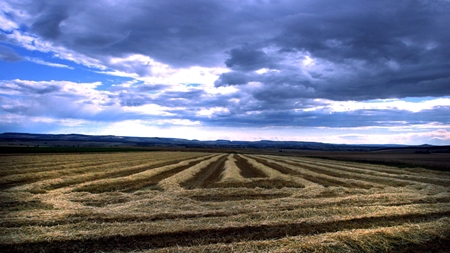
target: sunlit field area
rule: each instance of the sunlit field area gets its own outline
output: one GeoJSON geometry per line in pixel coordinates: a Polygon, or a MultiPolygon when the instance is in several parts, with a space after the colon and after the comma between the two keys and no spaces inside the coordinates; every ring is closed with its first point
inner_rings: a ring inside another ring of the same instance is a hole
{"type": "Polygon", "coordinates": [[[450,252],[450,173],[414,167],[400,168],[373,164],[290,156],[253,154],[187,152],[127,152],[129,153],[6,155],[0,156],[0,252],[249,252],[450,252]]]}

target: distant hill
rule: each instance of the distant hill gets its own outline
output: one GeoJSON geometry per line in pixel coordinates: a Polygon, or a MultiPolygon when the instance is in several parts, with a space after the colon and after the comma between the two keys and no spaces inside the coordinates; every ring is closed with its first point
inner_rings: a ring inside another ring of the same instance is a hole
{"type": "Polygon", "coordinates": [[[335,144],[316,142],[288,141],[273,141],[269,140],[253,141],[241,141],[219,140],[204,141],[173,138],[143,137],[134,137],[107,135],[60,134],[36,134],[7,132],[0,135],[0,141],[3,146],[7,145],[14,146],[22,145],[46,147],[71,147],[75,146],[80,147],[90,147],[94,146],[101,147],[119,146],[148,147],[164,147],[197,148],[238,148],[269,149],[290,150],[294,149],[309,150],[356,151],[368,151],[397,148],[409,148],[432,149],[436,146],[426,145],[414,146],[390,144],[386,145],[372,144],[359,145],[335,144]]]}

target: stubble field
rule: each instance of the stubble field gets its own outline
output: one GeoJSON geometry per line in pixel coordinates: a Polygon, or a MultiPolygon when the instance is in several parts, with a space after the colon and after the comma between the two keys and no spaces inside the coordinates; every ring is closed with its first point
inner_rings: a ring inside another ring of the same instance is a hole
{"type": "Polygon", "coordinates": [[[0,252],[253,252],[450,252],[450,173],[419,168],[400,168],[362,163],[287,156],[189,152],[137,152],[132,153],[17,155],[0,156],[0,252]]]}

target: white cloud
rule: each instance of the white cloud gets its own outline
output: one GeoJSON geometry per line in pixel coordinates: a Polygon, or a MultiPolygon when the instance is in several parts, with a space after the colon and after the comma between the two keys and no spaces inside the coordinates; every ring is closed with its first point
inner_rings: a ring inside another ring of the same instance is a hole
{"type": "Polygon", "coordinates": [[[450,132],[446,129],[438,129],[430,131],[425,131],[417,132],[419,131],[407,132],[400,132],[392,134],[376,134],[372,133],[368,134],[347,134],[338,136],[342,139],[342,143],[369,144],[400,144],[417,145],[424,144],[447,145],[450,143],[450,132]]]}
{"type": "Polygon", "coordinates": [[[210,108],[203,108],[199,111],[197,113],[198,116],[205,116],[210,117],[214,114],[220,114],[229,113],[229,109],[228,108],[220,107],[212,107],[210,108]]]}
{"type": "Polygon", "coordinates": [[[255,71],[255,72],[259,74],[263,74],[268,72],[270,70],[266,68],[263,68],[255,71]]]}
{"type": "Polygon", "coordinates": [[[28,61],[35,63],[52,67],[61,68],[73,69],[75,68],[62,64],[47,62],[43,60],[37,58],[25,57],[28,61]]]}
{"type": "Polygon", "coordinates": [[[71,119],[91,119],[100,113],[104,112],[106,108],[103,104],[110,104],[109,95],[107,91],[99,91],[95,89],[102,84],[98,82],[92,83],[76,83],[65,81],[40,81],[42,82],[23,80],[14,80],[10,81],[0,81],[0,94],[4,95],[2,99],[2,110],[6,112],[35,117],[43,117],[52,118],[60,120],[71,119]]]}
{"type": "Polygon", "coordinates": [[[279,73],[280,71],[276,69],[261,68],[261,69],[254,71],[257,73],[261,75],[261,74],[270,73],[279,73]]]}
{"type": "Polygon", "coordinates": [[[303,111],[316,111],[339,112],[347,112],[361,110],[400,110],[414,112],[419,112],[425,110],[431,110],[438,107],[445,107],[450,106],[450,98],[435,98],[433,99],[426,99],[422,101],[410,102],[399,99],[367,100],[369,101],[334,101],[323,99],[314,99],[314,101],[320,104],[326,104],[322,105],[303,109],[303,111]]]}
{"type": "Polygon", "coordinates": [[[174,108],[162,106],[155,104],[144,104],[146,105],[137,106],[133,106],[133,105],[120,108],[125,112],[132,112],[142,114],[143,116],[146,115],[160,116],[164,117],[177,116],[169,111],[173,109],[174,108]]]}
{"type": "Polygon", "coordinates": [[[98,73],[131,78],[142,81],[147,84],[161,84],[168,85],[166,91],[186,91],[190,88],[186,86],[195,85],[200,85],[200,88],[206,90],[210,93],[214,94],[221,93],[225,90],[236,90],[233,88],[228,88],[226,89],[214,87],[213,83],[221,74],[230,71],[223,67],[215,67],[211,68],[196,66],[185,68],[173,68],[168,65],[156,61],[148,56],[137,54],[133,54],[122,58],[114,57],[110,58],[107,62],[108,70],[102,71],[98,71],[98,73]]]}
{"type": "Polygon", "coordinates": [[[122,71],[114,70],[112,71],[96,71],[96,73],[108,75],[123,77],[125,77],[137,79],[139,76],[138,74],[134,73],[130,73],[122,71]]]}
{"type": "Polygon", "coordinates": [[[156,123],[158,125],[168,125],[187,126],[197,126],[201,125],[201,122],[199,121],[193,121],[186,119],[165,119],[161,120],[157,120],[156,123]]]}
{"type": "MultiPolygon", "coordinates": [[[[18,25],[12,21],[5,17],[4,13],[0,11],[0,30],[1,30],[9,32],[13,30],[18,28],[18,25]]],[[[0,7],[1,9],[1,4],[0,7]]]]}
{"type": "Polygon", "coordinates": [[[0,4],[0,30],[7,31],[5,32],[10,32],[14,30],[19,28],[20,26],[12,17],[16,17],[24,21],[27,17],[26,13],[20,10],[17,10],[13,8],[7,3],[5,1],[1,1],[0,4]]]}
{"type": "Polygon", "coordinates": [[[127,121],[114,122],[103,126],[98,134],[111,135],[130,136],[153,137],[181,138],[190,139],[204,139],[201,137],[211,137],[207,133],[203,131],[194,124],[194,126],[186,125],[179,126],[181,125],[172,126],[164,124],[159,126],[149,122],[142,120],[125,120],[127,121]]]}
{"type": "Polygon", "coordinates": [[[314,65],[315,61],[309,56],[307,56],[309,55],[305,56],[305,58],[302,62],[304,66],[309,66],[314,65]]]}

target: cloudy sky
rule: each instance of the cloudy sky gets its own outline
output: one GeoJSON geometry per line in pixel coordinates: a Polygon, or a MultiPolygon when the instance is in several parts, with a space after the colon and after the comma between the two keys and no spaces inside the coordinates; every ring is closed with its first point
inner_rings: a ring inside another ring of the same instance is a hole
{"type": "Polygon", "coordinates": [[[63,1],[57,0],[1,0],[0,5],[0,132],[108,134],[130,136],[150,136],[208,140],[220,139],[239,140],[290,140],[347,143],[450,144],[450,0],[383,1],[336,0],[220,0],[128,0],[63,1]]]}

